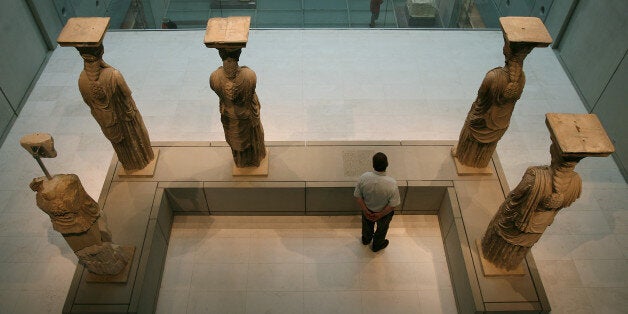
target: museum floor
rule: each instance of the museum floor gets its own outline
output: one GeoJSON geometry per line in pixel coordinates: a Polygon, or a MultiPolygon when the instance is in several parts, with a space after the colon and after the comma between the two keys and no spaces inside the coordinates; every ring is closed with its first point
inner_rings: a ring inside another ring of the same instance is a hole
{"type": "MultiPolygon", "coordinates": [[[[358,217],[187,217],[176,217],[158,304],[159,313],[261,312],[267,308],[286,313],[326,313],[374,312],[384,305],[387,313],[455,313],[435,215],[397,217],[392,221],[391,246],[377,254],[370,253],[358,241],[358,217]],[[226,309],[215,307],[217,298],[226,309]]],[[[297,140],[455,140],[486,71],[503,64],[501,31],[331,30],[253,30],[239,62],[257,71],[257,90],[262,106],[262,120],[268,141],[297,140]]],[[[77,173],[92,198],[99,195],[113,151],[81,99],[76,83],[83,63],[75,49],[57,47],[0,151],[0,313],[60,313],[77,260],[59,233],[53,231],[48,217],[35,206],[34,193],[27,187],[32,178],[42,175],[36,163],[18,144],[20,136],[36,131],[52,133],[60,156],[44,161],[51,173],[77,173]]],[[[622,313],[628,306],[628,188],[611,157],[584,159],[575,170],[583,177],[583,195],[573,206],[563,210],[532,250],[554,313],[622,313]]],[[[105,39],[105,61],[122,71],[154,141],[204,141],[224,139],[217,109],[218,99],[208,86],[208,74],[220,65],[218,53],[202,46],[203,31],[155,31],[151,32],[109,32],[105,39]]],[[[513,115],[510,127],[497,149],[510,187],[517,184],[527,166],[549,163],[549,138],[543,115],[547,112],[586,113],[585,109],[552,50],[536,49],[525,61],[527,84],[513,115]]]]}
{"type": "Polygon", "coordinates": [[[374,253],[360,242],[360,216],[258,217],[241,217],[229,216],[203,217],[179,216],[175,220],[157,308],[157,313],[181,313],[186,307],[188,313],[409,313],[456,313],[456,308],[436,215],[397,215],[389,232],[390,246],[383,251],[374,253]]]}

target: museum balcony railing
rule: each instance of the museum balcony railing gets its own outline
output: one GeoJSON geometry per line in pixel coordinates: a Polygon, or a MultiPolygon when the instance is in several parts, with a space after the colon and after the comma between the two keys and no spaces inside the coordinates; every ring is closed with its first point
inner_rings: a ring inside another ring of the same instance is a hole
{"type": "Polygon", "coordinates": [[[379,15],[372,26],[371,0],[89,0],[60,0],[54,2],[61,20],[65,22],[68,18],[78,16],[111,16],[110,29],[204,29],[208,19],[214,17],[251,16],[251,28],[388,28],[414,28],[418,29],[449,28],[476,29],[499,28],[498,20],[499,16],[537,16],[544,20],[554,0],[381,0],[379,15]]]}

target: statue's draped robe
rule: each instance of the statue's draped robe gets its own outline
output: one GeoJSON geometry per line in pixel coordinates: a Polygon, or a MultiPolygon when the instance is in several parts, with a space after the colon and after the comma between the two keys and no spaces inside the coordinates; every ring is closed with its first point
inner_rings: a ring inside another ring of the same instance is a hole
{"type": "Polygon", "coordinates": [[[249,67],[242,66],[233,80],[229,79],[221,67],[212,73],[210,77],[210,86],[220,98],[220,112],[226,141],[230,145],[236,167],[257,167],[266,155],[266,150],[264,142],[264,133],[260,118],[260,103],[255,92],[256,82],[256,75],[249,67]]]}
{"type": "Polygon", "coordinates": [[[110,242],[112,237],[108,230],[100,228],[100,223],[107,225],[101,219],[99,206],[85,191],[78,177],[74,174],[59,174],[50,179],[38,178],[34,181],[42,181],[41,186],[37,191],[36,197],[37,205],[40,209],[50,216],[54,229],[62,234],[83,265],[92,273],[103,275],[114,275],[120,273],[125,267],[129,258],[120,247],[110,242]]]}
{"type": "Polygon", "coordinates": [[[456,151],[457,157],[462,164],[473,167],[482,168],[487,167],[498,142],[507,130],[514,107],[522,92],[525,84],[525,76],[522,70],[517,89],[514,97],[508,98],[504,97],[504,91],[509,82],[509,73],[503,68],[494,68],[487,73],[482,83],[477,96],[467,116],[458,141],[456,151]]]}
{"type": "Polygon", "coordinates": [[[142,169],[153,160],[154,155],[146,127],[132,97],[131,92],[120,72],[111,67],[104,67],[101,71],[97,81],[102,88],[105,95],[104,99],[99,99],[93,94],[87,74],[83,70],[79,79],[79,89],[85,102],[91,108],[91,113],[100,126],[106,138],[110,140],[118,158],[125,170],[133,170],[142,169]]]}
{"type": "Polygon", "coordinates": [[[37,206],[50,216],[53,227],[53,229],[63,234],[79,234],[88,231],[100,216],[98,204],[86,193],[78,177],[73,174],[59,174],[54,176],[51,180],[45,180],[41,192],[36,194],[36,198],[37,206]]]}
{"type": "Polygon", "coordinates": [[[495,265],[508,270],[512,270],[517,267],[534,244],[538,241],[545,230],[553,221],[559,210],[568,206],[579,197],[581,189],[581,179],[575,172],[562,185],[562,203],[558,204],[557,208],[548,208],[547,203],[553,192],[552,180],[553,180],[552,172],[549,166],[528,167],[518,186],[509,193],[490,223],[482,240],[482,250],[485,257],[495,265]]]}

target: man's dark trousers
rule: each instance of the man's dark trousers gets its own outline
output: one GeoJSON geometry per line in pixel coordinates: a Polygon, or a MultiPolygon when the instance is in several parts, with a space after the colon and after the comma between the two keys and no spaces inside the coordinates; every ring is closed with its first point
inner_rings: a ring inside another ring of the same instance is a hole
{"type": "Polygon", "coordinates": [[[391,221],[395,211],[391,211],[390,213],[382,217],[378,220],[374,222],[367,219],[363,212],[362,215],[362,240],[369,243],[372,238],[373,242],[373,250],[377,250],[382,246],[385,239],[391,221]],[[377,228],[375,232],[374,231],[375,223],[377,223],[377,228]]]}

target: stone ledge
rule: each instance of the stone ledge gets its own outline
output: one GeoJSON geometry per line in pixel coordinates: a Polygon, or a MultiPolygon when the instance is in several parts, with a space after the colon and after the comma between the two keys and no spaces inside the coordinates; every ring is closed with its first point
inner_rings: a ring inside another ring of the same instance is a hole
{"type": "Polygon", "coordinates": [[[527,255],[524,267],[525,275],[517,279],[510,277],[485,277],[479,267],[478,251],[471,242],[481,234],[509,189],[496,154],[491,164],[495,172],[489,176],[457,176],[449,150],[456,143],[420,141],[406,143],[393,141],[389,144],[381,142],[348,143],[344,146],[334,142],[319,142],[311,146],[298,142],[294,145],[274,145],[268,178],[242,178],[230,175],[231,153],[227,146],[214,146],[207,142],[180,142],[156,143],[162,152],[153,178],[121,178],[115,175],[116,168],[120,166],[114,156],[98,202],[108,217],[114,239],[120,245],[135,245],[137,249],[131,266],[129,283],[123,284],[85,283],[85,270],[79,265],[76,270],[63,312],[68,313],[106,312],[113,313],[155,312],[173,218],[174,214],[198,215],[358,215],[359,211],[352,196],[355,181],[362,171],[366,171],[370,161],[356,160],[345,162],[346,156],[368,157],[365,152],[380,150],[389,155],[389,173],[398,180],[402,201],[399,214],[437,214],[444,244],[455,297],[459,312],[549,312],[550,308],[532,256],[527,255]]]}

